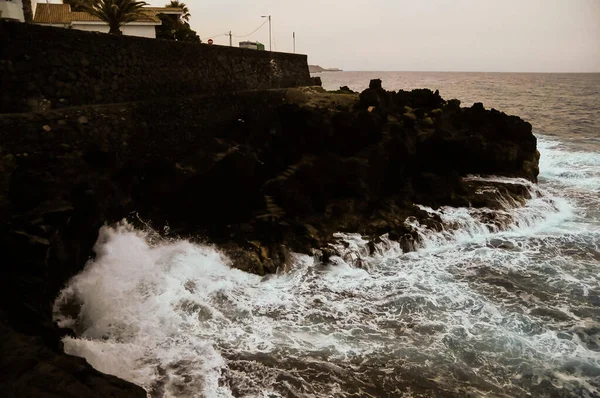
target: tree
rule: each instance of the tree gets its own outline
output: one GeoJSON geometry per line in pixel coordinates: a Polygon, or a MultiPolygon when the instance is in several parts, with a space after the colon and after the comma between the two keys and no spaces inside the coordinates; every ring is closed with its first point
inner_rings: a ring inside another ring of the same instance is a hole
{"type": "Polygon", "coordinates": [[[172,15],[160,14],[158,16],[162,23],[161,25],[157,27],[157,38],[167,40],[197,42],[201,42],[200,38],[194,30],[192,30],[189,24],[190,15],[189,10],[185,3],[180,2],[177,0],[172,0],[170,3],[165,5],[165,7],[175,8],[179,8],[183,11],[183,15],[181,17],[172,15]]]}
{"type": "Polygon", "coordinates": [[[178,8],[182,8],[183,14],[181,17],[182,20],[189,23],[189,18],[190,20],[191,15],[188,8],[186,4],[184,3],[179,2],[179,0],[171,0],[169,4],[166,5],[166,7],[178,8]]]}
{"type": "Polygon", "coordinates": [[[71,10],[74,11],[86,11],[84,4],[85,3],[91,3],[91,1],[89,0],[63,0],[63,4],[67,4],[71,6],[71,10]]]}
{"type": "Polygon", "coordinates": [[[80,3],[82,10],[97,17],[109,25],[109,34],[122,35],[121,26],[127,23],[135,21],[143,14],[143,7],[147,5],[144,1],[128,0],[87,0],[80,3]]]}
{"type": "Polygon", "coordinates": [[[187,22],[183,22],[171,15],[162,14],[158,14],[158,18],[161,20],[162,24],[156,28],[156,38],[166,40],[196,42],[201,42],[200,38],[194,30],[193,31],[187,22]]]}

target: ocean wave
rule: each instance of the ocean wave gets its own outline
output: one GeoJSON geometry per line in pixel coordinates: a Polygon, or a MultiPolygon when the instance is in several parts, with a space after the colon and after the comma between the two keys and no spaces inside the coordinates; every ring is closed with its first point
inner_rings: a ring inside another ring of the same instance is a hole
{"type": "Polygon", "coordinates": [[[75,329],[79,338],[65,338],[65,351],[85,358],[96,368],[143,386],[152,397],[306,396],[321,397],[335,391],[335,396],[399,396],[410,393],[421,383],[431,393],[458,394],[466,389],[495,396],[527,394],[543,385],[546,392],[562,390],[566,396],[592,396],[599,393],[600,353],[593,344],[598,335],[590,319],[595,313],[588,299],[599,293],[593,285],[593,265],[586,256],[573,262],[568,240],[588,239],[586,232],[567,226],[574,209],[570,202],[527,182],[488,177],[488,181],[527,184],[533,197],[522,207],[506,203],[504,226],[489,222],[490,209],[422,208],[441,218],[450,228],[436,232],[407,219],[423,238],[417,251],[404,254],[397,244],[384,238],[374,255],[366,247],[367,241],[357,235],[338,234],[348,252],[325,266],[308,256],[295,255],[295,267],[290,273],[262,278],[235,270],[218,248],[184,241],[157,241],[125,224],[103,228],[96,249],[97,256],[61,293],[55,304],[55,316],[61,326],[75,329]],[[357,257],[362,260],[362,269],[353,266],[357,257]]]}

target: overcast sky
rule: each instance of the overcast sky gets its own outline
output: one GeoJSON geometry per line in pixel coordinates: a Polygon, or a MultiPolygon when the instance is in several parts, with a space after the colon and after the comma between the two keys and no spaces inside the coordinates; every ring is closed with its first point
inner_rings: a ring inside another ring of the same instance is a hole
{"type": "MultiPolygon", "coordinates": [[[[351,70],[434,71],[506,71],[529,72],[600,72],[600,0],[333,0],[184,0],[192,12],[191,24],[205,42],[211,36],[216,44],[228,45],[229,38],[221,34],[230,30],[238,36],[250,33],[262,23],[261,15],[271,14],[273,26],[273,50],[292,52],[292,32],[296,32],[297,43],[296,50],[309,55],[309,63],[351,70]]],[[[268,24],[247,38],[234,38],[234,45],[245,39],[262,41],[268,47],[268,24]]],[[[164,5],[167,1],[145,0],[153,5],[164,5]]]]}

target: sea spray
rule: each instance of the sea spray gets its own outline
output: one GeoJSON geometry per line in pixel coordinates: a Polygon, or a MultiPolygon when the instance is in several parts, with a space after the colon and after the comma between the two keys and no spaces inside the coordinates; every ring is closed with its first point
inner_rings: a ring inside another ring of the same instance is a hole
{"type": "MultiPolygon", "coordinates": [[[[438,232],[407,219],[421,237],[416,251],[404,254],[398,244],[385,238],[373,251],[361,236],[337,234],[346,251],[330,265],[321,265],[309,256],[296,256],[296,265],[290,273],[263,278],[235,270],[217,248],[180,241],[147,240],[147,234],[124,225],[103,228],[96,249],[97,257],[67,286],[55,303],[55,316],[62,326],[74,328],[79,337],[65,339],[66,352],[84,357],[98,369],[142,385],[152,397],[299,396],[360,396],[445,395],[472,393],[490,396],[550,395],[592,397],[600,394],[600,330],[594,298],[598,296],[596,259],[598,231],[589,229],[578,215],[581,202],[560,196],[553,185],[538,186],[518,180],[487,178],[492,182],[528,184],[531,197],[523,207],[508,203],[498,211],[503,223],[489,222],[490,209],[422,208],[442,219],[446,227],[438,232]]],[[[542,168],[542,179],[550,179],[542,168]]]]}
{"type": "Polygon", "coordinates": [[[256,276],[230,269],[224,257],[214,248],[192,244],[186,241],[162,242],[153,246],[149,245],[146,233],[135,230],[124,222],[115,228],[103,227],[95,248],[96,256],[81,273],[72,279],[68,287],[62,291],[55,303],[55,313],[60,327],[71,327],[78,333],[79,339],[65,338],[66,353],[85,357],[98,370],[121,377],[144,387],[149,391],[164,391],[165,396],[180,396],[180,390],[197,391],[196,397],[209,393],[215,396],[228,396],[227,390],[219,386],[218,379],[225,362],[211,344],[195,337],[197,328],[202,326],[202,318],[223,317],[203,302],[205,298],[222,289],[230,289],[237,285],[259,280],[256,276]],[[71,317],[73,305],[78,311],[76,318],[71,317]]]}

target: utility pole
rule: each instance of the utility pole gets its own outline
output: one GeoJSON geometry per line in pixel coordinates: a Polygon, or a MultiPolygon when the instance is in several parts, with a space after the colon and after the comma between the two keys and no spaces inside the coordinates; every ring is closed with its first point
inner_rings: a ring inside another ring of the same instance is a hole
{"type": "Polygon", "coordinates": [[[272,39],[271,40],[272,35],[271,18],[271,15],[263,15],[262,18],[268,18],[269,26],[269,50],[271,53],[272,49],[271,45],[272,39]]]}
{"type": "Polygon", "coordinates": [[[295,32],[293,32],[293,53],[296,53],[296,39],[295,32]]]}
{"type": "Polygon", "coordinates": [[[232,31],[229,31],[228,35],[229,37],[230,47],[232,47],[232,31]]]}

